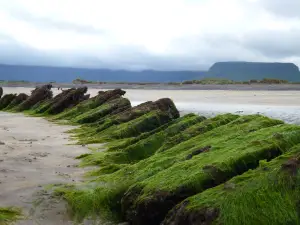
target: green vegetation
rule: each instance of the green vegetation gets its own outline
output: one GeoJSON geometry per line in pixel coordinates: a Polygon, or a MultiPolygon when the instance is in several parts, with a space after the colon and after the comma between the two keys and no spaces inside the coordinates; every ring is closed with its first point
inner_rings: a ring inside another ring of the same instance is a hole
{"type": "Polygon", "coordinates": [[[259,167],[256,169],[235,177],[226,183],[210,189],[189,198],[172,210],[169,215],[164,224],[182,224],[182,218],[195,219],[200,217],[205,218],[209,221],[215,224],[233,225],[248,224],[250,225],[255,224],[300,224],[299,213],[299,185],[300,149],[300,145],[296,145],[283,155],[269,162],[261,161],[259,167]]]}
{"type": "MultiPolygon", "coordinates": [[[[124,218],[129,221],[139,221],[138,224],[158,224],[171,209],[178,203],[188,197],[224,182],[230,178],[257,167],[260,160],[270,160],[289,150],[294,145],[300,142],[300,127],[284,124],[280,121],[257,115],[240,117],[228,114],[219,121],[228,121],[228,123],[215,123],[215,127],[202,131],[195,136],[163,151],[156,150],[155,139],[150,136],[140,141],[141,143],[149,141],[149,146],[144,149],[138,142],[123,149],[108,150],[102,153],[96,152],[83,157],[83,165],[101,165],[100,169],[88,174],[95,177],[92,181],[71,190],[60,190],[68,201],[78,219],[91,215],[99,213],[110,216],[114,215],[118,218],[124,218]],[[208,146],[207,151],[198,151],[208,146]]],[[[182,130],[181,133],[185,133],[192,127],[203,127],[208,123],[204,120],[198,124],[190,124],[189,128],[182,130]]]]}
{"type": "MultiPolygon", "coordinates": [[[[181,117],[171,99],[163,99],[153,102],[149,101],[132,108],[129,100],[120,96],[125,93],[121,90],[103,92],[100,91],[96,97],[73,104],[67,90],[62,95],[52,98],[34,98],[42,100],[34,102],[29,110],[32,115],[42,115],[53,121],[79,125],[76,129],[69,131],[79,144],[100,143],[105,144],[105,149],[91,148],[90,153],[78,156],[81,161],[81,166],[95,166],[96,168],[87,173],[88,181],[76,185],[56,187],[55,191],[67,200],[75,220],[81,221],[85,218],[95,218],[99,216],[119,222],[124,220],[132,224],[154,225],[163,223],[165,225],[174,224],[226,224],[230,225],[247,224],[300,224],[299,209],[299,185],[300,151],[300,126],[286,124],[279,120],[272,119],[259,115],[242,116],[230,114],[220,115],[210,119],[190,113],[181,117]],[[58,102],[65,102],[51,115],[46,112],[58,102]]],[[[47,96],[52,96],[48,89],[47,96]]],[[[40,89],[35,93],[43,93],[40,89]]]]}
{"type": "Polygon", "coordinates": [[[6,208],[0,207],[0,225],[9,225],[21,218],[21,211],[19,209],[13,208],[6,208]]]}
{"type": "Polygon", "coordinates": [[[258,80],[240,81],[235,81],[226,79],[218,78],[205,78],[200,80],[196,80],[186,81],[182,82],[182,84],[196,84],[209,85],[207,84],[214,85],[220,85],[237,84],[286,84],[290,83],[286,80],[277,79],[271,78],[263,78],[262,80],[258,80]]]}

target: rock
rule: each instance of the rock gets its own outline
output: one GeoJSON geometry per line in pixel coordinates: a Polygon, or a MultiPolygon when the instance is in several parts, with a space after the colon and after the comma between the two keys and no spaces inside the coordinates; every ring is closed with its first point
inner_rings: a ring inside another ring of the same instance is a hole
{"type": "Polygon", "coordinates": [[[9,110],[12,109],[17,106],[23,102],[28,99],[29,96],[28,95],[24,93],[19,93],[21,94],[17,95],[5,109],[5,110],[9,110]]]}
{"type": "Polygon", "coordinates": [[[104,91],[106,92],[100,91],[99,91],[97,96],[93,98],[95,99],[94,100],[96,107],[103,104],[104,103],[108,101],[119,97],[124,95],[127,92],[121,89],[113,89],[115,90],[104,91]]]}
{"type": "Polygon", "coordinates": [[[235,184],[234,183],[226,182],[224,185],[224,189],[227,190],[231,190],[235,189],[235,184]]]}
{"type": "Polygon", "coordinates": [[[53,98],[48,100],[48,101],[43,104],[39,106],[35,109],[36,113],[43,113],[45,112],[53,105],[58,101],[67,95],[71,92],[77,89],[73,88],[70,88],[70,89],[65,90],[61,92],[61,93],[57,95],[53,98]]]}
{"type": "Polygon", "coordinates": [[[212,225],[218,217],[220,213],[220,210],[216,208],[207,208],[209,207],[194,210],[187,207],[189,202],[186,200],[180,204],[175,207],[170,211],[165,219],[161,224],[162,225],[212,225]]]}
{"type": "Polygon", "coordinates": [[[281,168],[282,170],[287,172],[291,175],[295,176],[296,175],[298,170],[300,167],[300,159],[298,158],[292,158],[288,160],[282,164],[281,168]]]}
{"type": "Polygon", "coordinates": [[[68,108],[72,107],[85,100],[86,100],[87,96],[87,95],[84,94],[87,92],[88,88],[86,87],[82,87],[75,89],[71,89],[64,91],[60,97],[51,105],[47,111],[50,114],[57,114],[63,111],[68,108]]]}
{"type": "Polygon", "coordinates": [[[186,157],[186,160],[188,160],[192,159],[192,157],[201,153],[209,151],[211,148],[211,146],[207,146],[205,147],[194,151],[186,157]]]}
{"type": "Polygon", "coordinates": [[[0,145],[5,145],[5,143],[1,141],[0,140],[0,145]]]}
{"type": "Polygon", "coordinates": [[[17,107],[17,111],[22,111],[30,109],[30,108],[44,100],[50,99],[53,97],[53,93],[51,90],[52,86],[53,85],[49,84],[39,87],[38,87],[32,91],[31,95],[23,102],[17,107]]]}
{"type": "Polygon", "coordinates": [[[14,94],[7,94],[3,96],[0,100],[0,110],[2,110],[8,106],[16,97],[18,95],[14,94]]]}

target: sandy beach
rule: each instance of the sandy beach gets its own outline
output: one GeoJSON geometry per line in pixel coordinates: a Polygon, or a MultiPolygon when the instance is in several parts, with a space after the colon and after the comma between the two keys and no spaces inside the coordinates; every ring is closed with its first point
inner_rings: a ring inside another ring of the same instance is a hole
{"type": "MultiPolygon", "coordinates": [[[[270,117],[280,119],[290,123],[300,124],[300,118],[299,114],[300,110],[300,91],[254,91],[249,90],[245,91],[229,90],[143,90],[125,89],[127,93],[125,96],[131,101],[133,105],[137,105],[143,102],[168,97],[174,101],[181,114],[185,114],[191,112],[210,117],[222,113],[251,114],[255,114],[259,113],[270,117]]],[[[26,87],[4,87],[4,93],[19,93],[23,92],[29,94],[32,88],[26,87]]],[[[100,89],[91,88],[87,91],[92,95],[90,96],[95,96],[100,89]]],[[[53,89],[54,94],[61,93],[55,87],[53,89]]]]}
{"type": "Polygon", "coordinates": [[[71,224],[66,213],[64,202],[52,198],[44,189],[47,185],[80,182],[82,179],[83,169],[76,166],[79,162],[73,158],[88,151],[86,147],[73,145],[69,145],[69,135],[64,133],[72,127],[66,126],[60,126],[52,124],[41,118],[26,117],[21,114],[15,114],[0,112],[0,118],[1,122],[0,127],[0,191],[1,207],[10,206],[14,206],[22,208],[24,215],[29,218],[17,222],[17,225],[32,225],[36,224],[51,225],[64,225],[71,224]]]}

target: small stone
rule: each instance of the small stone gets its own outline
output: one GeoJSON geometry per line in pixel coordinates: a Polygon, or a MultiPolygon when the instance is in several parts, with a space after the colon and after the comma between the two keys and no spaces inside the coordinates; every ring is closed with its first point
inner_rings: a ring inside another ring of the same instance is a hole
{"type": "Polygon", "coordinates": [[[5,145],[5,143],[1,141],[0,140],[0,145],[5,145]]]}
{"type": "Polygon", "coordinates": [[[72,166],[68,165],[67,168],[68,166],[68,168],[72,166]]]}
{"type": "Polygon", "coordinates": [[[224,185],[224,189],[226,190],[230,190],[235,189],[235,184],[234,183],[226,182],[224,185]]]}

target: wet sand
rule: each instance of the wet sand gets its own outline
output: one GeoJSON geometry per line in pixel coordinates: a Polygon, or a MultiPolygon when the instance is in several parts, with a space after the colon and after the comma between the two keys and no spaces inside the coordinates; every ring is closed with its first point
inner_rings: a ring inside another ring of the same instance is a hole
{"type": "MultiPolygon", "coordinates": [[[[245,91],[221,90],[143,90],[125,89],[127,92],[125,96],[132,102],[132,105],[136,105],[146,101],[167,97],[172,98],[182,115],[191,112],[210,117],[222,113],[251,114],[259,113],[270,117],[280,119],[290,123],[300,124],[300,91],[255,91],[251,90],[245,91]]],[[[32,88],[28,88],[20,87],[16,88],[10,87],[4,87],[4,93],[19,93],[24,92],[29,94],[32,88]]],[[[100,89],[89,89],[90,96],[95,96],[100,89]]],[[[61,92],[54,88],[54,94],[61,92]]]]}
{"type": "Polygon", "coordinates": [[[0,199],[0,207],[11,206],[20,207],[27,218],[16,223],[18,225],[32,225],[36,224],[51,225],[63,225],[74,224],[69,221],[64,202],[53,198],[45,191],[44,187],[50,184],[57,184],[81,182],[84,170],[75,166],[80,162],[73,158],[88,151],[87,147],[73,145],[69,145],[69,135],[64,133],[72,127],[68,126],[60,126],[52,124],[41,118],[37,118],[27,117],[21,114],[15,114],[0,112],[0,199]]]}

